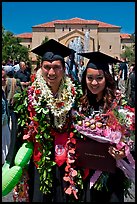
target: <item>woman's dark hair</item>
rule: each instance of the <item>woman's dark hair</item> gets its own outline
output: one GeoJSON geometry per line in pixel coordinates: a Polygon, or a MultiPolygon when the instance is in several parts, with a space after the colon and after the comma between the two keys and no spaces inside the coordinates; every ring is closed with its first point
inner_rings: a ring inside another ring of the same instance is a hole
{"type": "MultiPolygon", "coordinates": [[[[116,83],[112,76],[109,72],[104,71],[105,81],[106,79],[106,84],[105,88],[103,92],[103,100],[104,108],[103,106],[104,111],[108,110],[110,108],[115,97],[116,85],[116,83]]],[[[81,84],[83,93],[83,95],[80,99],[80,101],[82,105],[83,108],[87,109],[90,106],[88,105],[95,107],[93,106],[97,103],[96,99],[96,95],[91,93],[88,88],[86,82],[86,77],[87,69],[89,68],[86,68],[84,72],[83,72],[81,84]]]]}

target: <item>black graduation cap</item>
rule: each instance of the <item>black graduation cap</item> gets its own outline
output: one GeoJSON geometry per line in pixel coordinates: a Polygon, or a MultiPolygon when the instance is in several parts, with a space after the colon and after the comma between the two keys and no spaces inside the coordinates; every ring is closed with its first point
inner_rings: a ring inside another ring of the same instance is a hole
{"type": "Polygon", "coordinates": [[[103,53],[99,51],[96,51],[94,52],[78,53],[78,55],[80,55],[84,57],[89,59],[89,60],[86,67],[88,68],[91,67],[95,69],[101,69],[105,71],[109,71],[109,64],[111,64],[121,62],[121,61],[108,55],[103,53]]]}
{"type": "Polygon", "coordinates": [[[74,50],[69,48],[53,39],[52,39],[48,40],[48,41],[33,49],[30,51],[42,57],[42,61],[46,61],[44,60],[51,61],[60,60],[64,60],[65,57],[69,56],[75,52],[74,50]]]}

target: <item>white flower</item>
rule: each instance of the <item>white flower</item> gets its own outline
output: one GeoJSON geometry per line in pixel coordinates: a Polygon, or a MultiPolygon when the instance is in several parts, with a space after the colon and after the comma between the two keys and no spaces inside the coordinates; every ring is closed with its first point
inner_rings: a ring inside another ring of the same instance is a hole
{"type": "Polygon", "coordinates": [[[56,116],[57,118],[55,124],[58,127],[62,127],[62,126],[65,122],[66,115],[68,112],[72,107],[75,100],[76,94],[76,88],[69,77],[63,78],[59,88],[58,94],[56,99],[53,96],[53,94],[49,87],[47,86],[46,82],[43,77],[41,71],[41,69],[37,70],[36,79],[33,83],[32,86],[36,87],[32,96],[32,105],[36,107],[37,106],[41,106],[41,102],[44,101],[47,103],[47,107],[51,110],[51,112],[54,116],[54,120],[56,116]],[[41,93],[37,96],[37,95],[35,92],[35,90],[40,90],[41,93]],[[73,92],[72,90],[73,88],[73,92]]]}
{"type": "Polygon", "coordinates": [[[129,111],[130,110],[124,109],[119,109],[119,111],[118,109],[119,113],[123,118],[125,122],[125,124],[128,128],[133,122],[134,113],[129,111]]]}

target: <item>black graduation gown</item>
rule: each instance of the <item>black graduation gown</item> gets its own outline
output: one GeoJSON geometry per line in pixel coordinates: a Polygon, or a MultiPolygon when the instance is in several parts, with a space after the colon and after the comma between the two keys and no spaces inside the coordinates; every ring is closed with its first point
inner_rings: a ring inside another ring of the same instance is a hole
{"type": "Polygon", "coordinates": [[[46,195],[41,192],[43,191],[40,191],[40,182],[39,175],[38,171],[35,166],[31,163],[31,168],[29,168],[30,172],[29,176],[30,178],[29,182],[30,186],[29,191],[30,198],[30,202],[48,202],[46,203],[53,202],[66,202],[67,199],[65,194],[63,190],[63,187],[65,187],[64,180],[63,182],[64,170],[64,165],[63,165],[60,167],[59,167],[56,165],[53,172],[54,172],[53,188],[52,191],[51,195],[46,195]]]}
{"type": "MultiPolygon", "coordinates": [[[[90,185],[90,179],[93,174],[95,171],[91,169],[89,174],[83,182],[84,187],[80,194],[79,198],[77,201],[72,194],[72,196],[73,200],[71,200],[70,196],[66,194],[65,193],[64,191],[65,183],[63,179],[64,173],[65,173],[64,169],[66,165],[65,163],[61,166],[59,167],[55,164],[53,171],[53,179],[54,177],[53,184],[53,189],[51,195],[46,195],[42,193],[39,189],[40,189],[40,181],[38,172],[33,162],[34,161],[31,161],[29,167],[29,176],[30,178],[29,183],[30,187],[29,192],[30,198],[30,202],[85,202],[115,202],[124,202],[124,187],[123,189],[124,183],[124,178],[125,178],[124,174],[121,170],[117,168],[115,173],[114,174],[110,173],[109,178],[107,182],[107,185],[109,190],[108,192],[105,187],[100,191],[95,190],[92,186],[91,190],[89,187],[90,185]]],[[[102,101],[97,102],[99,103],[95,103],[96,105],[95,110],[99,110],[99,106],[102,105],[102,101]]]]}
{"type": "MultiPolygon", "coordinates": [[[[92,170],[91,170],[89,175],[88,176],[84,181],[84,187],[82,192],[78,200],[73,199],[74,202],[104,202],[124,202],[124,191],[123,187],[124,177],[123,172],[119,169],[117,169],[115,174],[110,173],[107,186],[108,186],[109,192],[107,192],[105,188],[101,191],[98,191],[93,188],[89,189],[90,182],[90,178],[94,171],[92,170]]],[[[65,183],[63,179],[64,173],[64,169],[65,165],[64,164],[60,167],[59,168],[56,164],[54,171],[53,191],[52,191],[51,195],[47,195],[43,194],[40,190],[40,181],[38,172],[35,166],[31,162],[29,170],[29,176],[30,178],[29,183],[30,189],[29,187],[30,202],[70,202],[70,199],[68,194],[67,196],[64,192],[65,183]]]]}

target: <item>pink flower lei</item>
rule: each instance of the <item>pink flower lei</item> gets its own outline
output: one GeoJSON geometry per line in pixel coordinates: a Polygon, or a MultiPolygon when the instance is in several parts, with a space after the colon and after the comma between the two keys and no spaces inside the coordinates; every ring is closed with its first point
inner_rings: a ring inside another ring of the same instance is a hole
{"type": "MultiPolygon", "coordinates": [[[[38,87],[37,84],[34,83],[28,88],[27,93],[27,107],[29,115],[28,116],[26,121],[23,126],[24,132],[23,139],[26,140],[34,142],[34,156],[33,154],[34,161],[39,170],[41,183],[41,188],[44,194],[50,193],[50,190],[52,186],[52,177],[50,169],[56,164],[50,157],[53,147],[50,146],[52,145],[48,145],[48,142],[52,143],[53,139],[50,134],[51,134],[48,122],[49,114],[49,107],[45,106],[46,107],[42,107],[41,104],[42,103],[46,104],[46,102],[41,96],[41,91],[38,87]],[[44,171],[46,171],[49,178],[50,178],[45,187],[45,184],[44,171]],[[39,129],[39,127],[43,123],[45,124],[44,131],[39,129]],[[36,156],[35,154],[35,149],[37,148],[37,144],[39,148],[39,152],[36,156]],[[34,101],[39,102],[39,97],[41,101],[42,102],[38,105],[35,104],[34,101]],[[45,157],[48,157],[50,161],[51,161],[49,166],[48,161],[49,160],[45,160],[45,157]],[[47,156],[43,150],[46,149],[48,153],[47,156]],[[46,123],[42,122],[44,121],[46,117],[46,123]],[[46,133],[46,137],[45,139],[44,133],[46,133]],[[42,167],[45,166],[45,168],[42,167]],[[45,142],[42,141],[44,140],[45,142]]],[[[75,134],[71,131],[70,133],[66,144],[67,148],[67,153],[66,166],[64,176],[63,178],[66,182],[68,187],[64,188],[64,192],[69,195],[74,195],[75,199],[78,199],[77,192],[78,194],[78,185],[77,180],[78,182],[77,174],[81,180],[81,178],[79,174],[80,173],[75,170],[75,158],[76,160],[75,151],[75,147],[76,143],[75,134]]],[[[67,79],[67,80],[69,84],[69,88],[68,88],[71,92],[72,97],[71,102],[71,104],[74,100],[74,97],[77,101],[77,95],[79,98],[79,86],[73,86],[73,82],[72,84],[68,78],[67,79]]],[[[63,104],[65,103],[61,102],[58,104],[58,108],[60,108],[65,105],[63,104]]],[[[20,100],[25,101],[26,99],[26,95],[25,98],[21,97],[20,96],[20,100]]],[[[74,130],[73,124],[70,128],[70,130],[74,130]]],[[[71,109],[71,105],[70,103],[70,107],[71,109]]],[[[67,86],[67,84],[64,85],[67,86]]],[[[60,132],[62,128],[61,127],[60,132]]],[[[70,96],[69,99],[70,101],[70,96]]]]}
{"type": "Polygon", "coordinates": [[[65,168],[65,172],[66,172],[64,177],[63,178],[65,181],[69,183],[69,187],[65,188],[65,193],[70,195],[70,194],[74,193],[72,194],[74,195],[76,199],[78,199],[77,195],[78,189],[77,189],[74,177],[78,176],[77,175],[77,171],[74,169],[75,165],[75,158],[76,160],[75,151],[76,139],[74,138],[74,134],[75,133],[71,132],[68,139],[67,144],[68,149],[67,154],[67,159],[66,164],[67,164],[65,168]]]}

